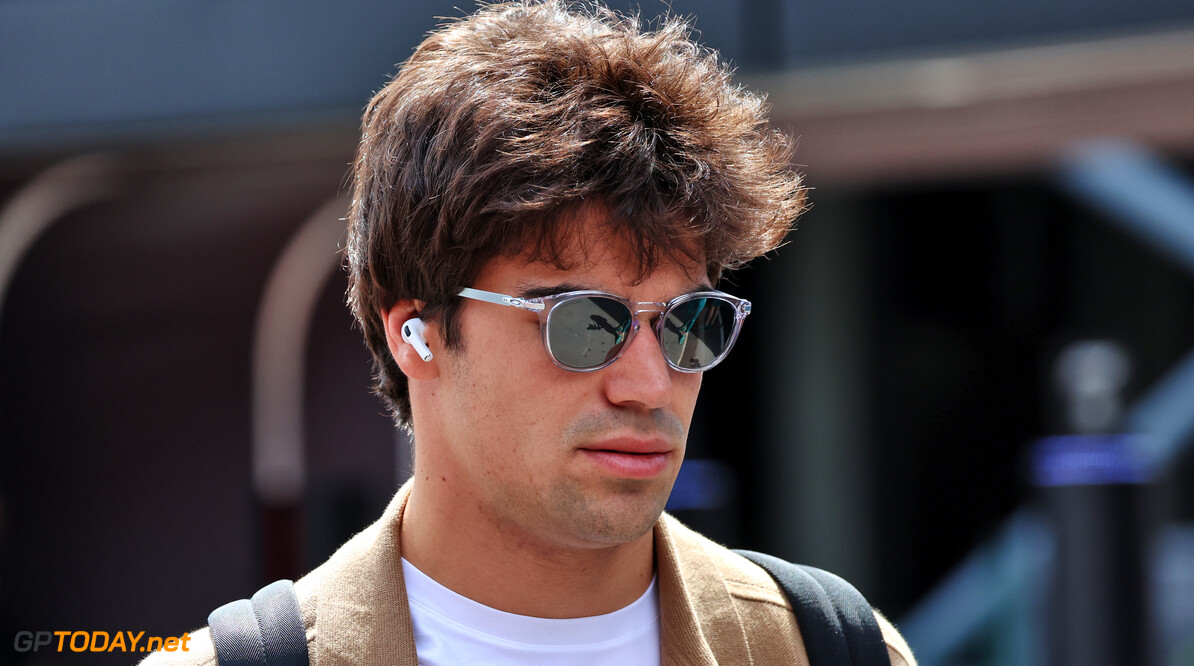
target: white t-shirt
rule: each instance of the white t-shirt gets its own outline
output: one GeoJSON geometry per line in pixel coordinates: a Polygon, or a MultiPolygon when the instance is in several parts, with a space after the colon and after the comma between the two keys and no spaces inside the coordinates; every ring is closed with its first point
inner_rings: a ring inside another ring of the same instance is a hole
{"type": "Polygon", "coordinates": [[[655,579],[640,598],[625,608],[604,615],[570,619],[547,619],[513,614],[491,608],[460,595],[438,583],[403,559],[402,563],[420,666],[438,666],[472,664],[521,666],[530,664],[563,665],[658,666],[660,662],[659,604],[655,579]]]}

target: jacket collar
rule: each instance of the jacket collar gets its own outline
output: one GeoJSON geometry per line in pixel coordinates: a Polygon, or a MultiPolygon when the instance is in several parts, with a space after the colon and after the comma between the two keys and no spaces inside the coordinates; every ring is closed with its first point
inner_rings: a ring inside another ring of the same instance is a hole
{"type": "Polygon", "coordinates": [[[401,564],[400,533],[401,519],[412,487],[407,483],[400,488],[379,520],[345,544],[320,569],[325,571],[320,580],[315,624],[316,652],[314,663],[324,666],[375,663],[417,666],[413,629],[401,564]]]}
{"type": "MultiPolygon", "coordinates": [[[[414,635],[401,563],[400,527],[411,487],[408,482],[398,491],[381,518],[338,550],[325,564],[311,574],[319,577],[315,629],[315,662],[322,666],[377,663],[417,666],[414,635]]],[[[655,526],[654,541],[661,613],[662,664],[713,665],[720,663],[751,663],[744,628],[728,589],[702,539],[665,513],[655,526]]]]}
{"type": "Polygon", "coordinates": [[[662,664],[752,664],[745,629],[734,602],[714,559],[708,551],[706,541],[674,518],[664,513],[655,528],[655,552],[662,618],[662,664]]]}

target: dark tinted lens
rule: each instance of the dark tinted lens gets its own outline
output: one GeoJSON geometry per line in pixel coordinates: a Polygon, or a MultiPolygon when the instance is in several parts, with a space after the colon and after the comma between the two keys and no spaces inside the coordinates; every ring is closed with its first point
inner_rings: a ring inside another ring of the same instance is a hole
{"type": "Polygon", "coordinates": [[[601,365],[617,355],[628,338],[632,322],[630,310],[623,304],[610,298],[593,296],[576,298],[557,304],[549,313],[547,328],[548,345],[552,354],[559,363],[570,368],[583,369],[593,368],[601,365]]]}
{"type": "Polygon", "coordinates": [[[712,364],[727,350],[735,323],[735,309],[732,303],[719,298],[707,297],[698,297],[680,303],[669,310],[663,322],[661,337],[661,344],[668,359],[681,368],[698,369],[712,364]]]}

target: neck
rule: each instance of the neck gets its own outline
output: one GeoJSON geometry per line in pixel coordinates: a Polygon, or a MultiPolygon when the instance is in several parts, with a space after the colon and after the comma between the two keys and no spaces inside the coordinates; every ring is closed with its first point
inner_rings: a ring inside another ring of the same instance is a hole
{"type": "Polygon", "coordinates": [[[401,545],[403,557],[425,574],[459,594],[490,607],[515,614],[549,618],[569,618],[593,616],[612,612],[631,604],[647,590],[654,572],[653,530],[628,543],[590,547],[549,542],[517,526],[500,524],[476,509],[478,503],[432,474],[420,473],[417,463],[410,497],[402,518],[401,545]]]}

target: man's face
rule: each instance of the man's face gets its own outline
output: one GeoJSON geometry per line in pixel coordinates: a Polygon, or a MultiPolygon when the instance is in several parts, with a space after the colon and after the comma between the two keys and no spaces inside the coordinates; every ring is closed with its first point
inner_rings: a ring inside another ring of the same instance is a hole
{"type": "MultiPolygon", "coordinates": [[[[458,497],[515,537],[563,547],[597,547],[628,542],[647,534],[663,509],[683,458],[686,437],[700,387],[701,373],[679,373],[668,366],[648,321],[641,321],[641,329],[619,360],[596,372],[571,372],[555,366],[543,347],[536,313],[485,302],[465,301],[460,314],[464,350],[437,355],[441,365],[435,402],[444,426],[443,449],[433,454],[437,468],[426,472],[441,475],[458,497]]],[[[592,232],[571,247],[567,272],[542,263],[498,258],[487,263],[472,288],[517,296],[588,289],[605,291],[636,301],[665,302],[683,293],[711,286],[702,266],[664,264],[639,283],[634,283],[635,265],[627,243],[592,232]]]]}

